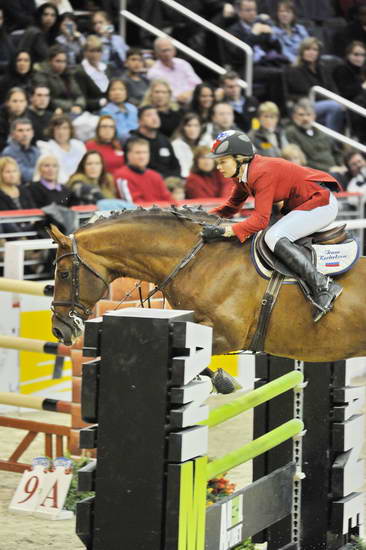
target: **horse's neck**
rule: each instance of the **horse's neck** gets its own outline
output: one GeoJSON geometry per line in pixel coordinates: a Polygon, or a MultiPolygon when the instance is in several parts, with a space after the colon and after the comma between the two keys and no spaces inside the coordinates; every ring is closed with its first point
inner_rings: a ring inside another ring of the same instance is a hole
{"type": "Polygon", "coordinates": [[[112,280],[122,275],[156,283],[161,282],[190,250],[198,240],[198,236],[193,232],[178,226],[176,231],[162,223],[151,226],[141,223],[117,224],[95,227],[86,232],[81,232],[78,241],[83,249],[97,258],[93,258],[108,271],[108,279],[112,280]]]}

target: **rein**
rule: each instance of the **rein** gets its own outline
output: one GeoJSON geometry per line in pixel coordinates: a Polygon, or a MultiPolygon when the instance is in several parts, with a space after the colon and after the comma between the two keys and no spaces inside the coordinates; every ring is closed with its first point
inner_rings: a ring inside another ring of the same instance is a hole
{"type": "Polygon", "coordinates": [[[62,322],[70,326],[68,322],[55,310],[55,307],[60,306],[70,307],[69,316],[73,324],[81,331],[83,327],[83,321],[89,317],[92,311],[92,309],[85,307],[80,301],[80,280],[79,276],[80,272],[80,267],[83,266],[104,283],[107,289],[109,288],[109,283],[79,255],[75,236],[71,236],[72,248],[72,252],[66,253],[57,258],[55,262],[56,264],[62,259],[66,257],[72,257],[72,289],[70,301],[52,301],[51,305],[51,309],[56,318],[57,318],[62,322]],[[80,310],[81,314],[77,311],[80,310]]]}

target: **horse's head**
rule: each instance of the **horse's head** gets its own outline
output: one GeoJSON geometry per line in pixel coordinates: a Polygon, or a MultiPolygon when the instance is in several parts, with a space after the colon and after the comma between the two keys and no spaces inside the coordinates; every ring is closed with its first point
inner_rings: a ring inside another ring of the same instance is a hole
{"type": "Polygon", "coordinates": [[[102,270],[100,265],[93,266],[93,258],[91,254],[87,255],[87,260],[81,256],[77,241],[75,236],[66,236],[52,224],[48,231],[51,237],[58,245],[56,260],[56,265],[54,295],[52,306],[53,315],[52,320],[52,330],[55,337],[66,345],[71,345],[75,339],[79,336],[83,329],[84,321],[88,319],[96,302],[101,298],[108,286],[106,268],[102,270]]]}

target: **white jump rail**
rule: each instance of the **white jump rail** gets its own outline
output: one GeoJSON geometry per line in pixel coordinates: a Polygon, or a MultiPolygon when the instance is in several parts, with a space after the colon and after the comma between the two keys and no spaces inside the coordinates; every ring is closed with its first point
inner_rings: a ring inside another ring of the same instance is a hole
{"type": "MultiPolygon", "coordinates": [[[[316,95],[318,94],[336,102],[364,117],[366,117],[366,109],[327,89],[321,86],[313,86],[310,91],[309,97],[312,102],[315,102],[316,95]]],[[[366,146],[359,142],[340,133],[330,129],[323,125],[317,122],[313,122],[313,126],[330,137],[348,145],[365,153],[366,153],[366,146]]]]}

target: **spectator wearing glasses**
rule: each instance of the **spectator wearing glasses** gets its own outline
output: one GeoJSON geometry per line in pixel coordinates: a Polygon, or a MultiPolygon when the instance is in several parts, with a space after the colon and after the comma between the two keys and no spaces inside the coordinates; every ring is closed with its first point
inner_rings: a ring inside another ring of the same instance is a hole
{"type": "Polygon", "coordinates": [[[177,102],[173,100],[173,95],[172,90],[168,82],[162,79],[156,79],[151,82],[149,87],[145,94],[143,101],[141,102],[141,106],[147,105],[151,105],[158,110],[161,123],[160,131],[165,135],[170,138],[179,125],[182,117],[182,111],[177,102]]]}
{"type": "Polygon", "coordinates": [[[64,206],[68,206],[69,202],[69,190],[59,182],[60,163],[57,157],[51,154],[46,154],[39,158],[34,171],[33,182],[28,186],[37,208],[42,208],[54,202],[55,203],[64,206]]]}
{"type": "Polygon", "coordinates": [[[116,171],[120,169],[124,164],[124,154],[119,141],[116,136],[117,136],[116,124],[112,116],[108,115],[101,115],[96,128],[95,138],[86,142],[86,148],[89,150],[93,150],[97,151],[102,155],[106,171],[114,175],[116,171]]]}
{"type": "Polygon", "coordinates": [[[86,100],[86,110],[93,112],[97,112],[107,104],[106,94],[112,74],[106,64],[101,61],[102,53],[102,42],[98,36],[90,35],[86,40],[83,50],[83,59],[80,65],[78,65],[75,71],[75,77],[82,91],[83,95],[86,100]]]}
{"type": "MultiPolygon", "coordinates": [[[[366,48],[365,44],[359,41],[352,41],[346,49],[346,55],[343,63],[335,68],[333,74],[334,79],[337,83],[337,85],[340,95],[362,107],[366,108],[366,72],[365,68],[366,52],[366,48]]],[[[361,143],[366,143],[366,122],[365,118],[350,110],[349,114],[351,125],[351,131],[361,143]]]]}

